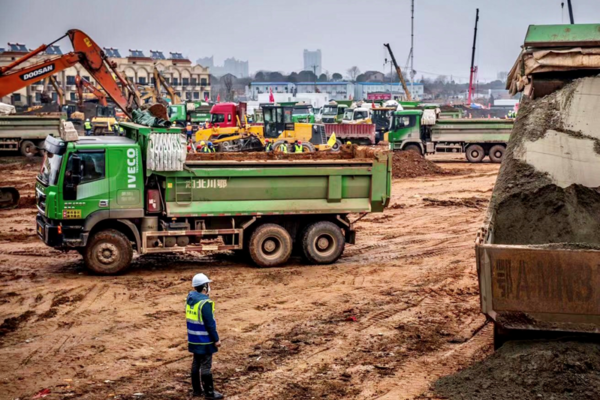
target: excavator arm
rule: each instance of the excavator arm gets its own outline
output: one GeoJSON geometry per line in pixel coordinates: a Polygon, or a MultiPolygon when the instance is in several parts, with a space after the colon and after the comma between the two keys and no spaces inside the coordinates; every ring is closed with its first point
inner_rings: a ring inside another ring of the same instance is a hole
{"type": "Polygon", "coordinates": [[[131,118],[133,109],[140,106],[135,96],[135,88],[116,71],[116,64],[108,60],[104,52],[90,37],[80,30],[73,29],[68,31],[66,35],[70,38],[73,48],[73,52],[20,69],[14,69],[34,56],[44,51],[50,46],[65,37],[64,36],[48,45],[43,45],[21,58],[6,66],[0,68],[0,98],[47,77],[79,63],[85,68],[104,90],[109,97],[131,118]],[[116,81],[115,76],[121,86],[116,81]]]}
{"type": "Polygon", "coordinates": [[[153,74],[155,82],[155,87],[157,95],[160,96],[161,90],[161,85],[163,86],[169,95],[171,102],[173,105],[182,103],[181,99],[160,72],[155,65],[153,74]]]}
{"type": "Polygon", "coordinates": [[[56,92],[58,97],[58,104],[62,106],[65,105],[65,101],[64,92],[58,83],[55,77],[53,76],[49,76],[49,80],[51,84],[56,92]]]}
{"type": "Polygon", "coordinates": [[[107,102],[106,95],[101,91],[89,82],[81,77],[80,75],[77,75],[75,80],[77,88],[78,98],[78,105],[81,107],[83,104],[83,90],[86,89],[94,95],[99,101],[100,105],[107,107],[107,102]]]}
{"type": "Polygon", "coordinates": [[[389,43],[384,44],[384,45],[387,49],[389,53],[396,70],[397,74],[405,92],[406,98],[407,96],[407,101],[412,101],[412,97],[404,78],[400,67],[397,63],[394,55],[389,44],[389,43]]]}

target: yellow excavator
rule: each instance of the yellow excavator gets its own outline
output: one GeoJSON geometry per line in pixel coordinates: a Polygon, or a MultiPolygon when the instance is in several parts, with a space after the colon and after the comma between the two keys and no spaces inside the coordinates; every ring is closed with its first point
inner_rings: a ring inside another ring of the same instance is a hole
{"type": "Polygon", "coordinates": [[[161,96],[162,88],[164,87],[173,105],[183,103],[180,97],[170,85],[166,80],[166,79],[158,69],[155,64],[153,72],[154,82],[155,87],[154,89],[157,96],[160,100],[161,96]]]}

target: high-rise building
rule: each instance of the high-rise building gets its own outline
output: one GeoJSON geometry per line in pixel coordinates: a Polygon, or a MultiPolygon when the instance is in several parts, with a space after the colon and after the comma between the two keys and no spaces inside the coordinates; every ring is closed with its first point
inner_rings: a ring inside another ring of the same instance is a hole
{"type": "Polygon", "coordinates": [[[303,55],[304,62],[304,66],[303,70],[313,71],[317,76],[321,75],[322,65],[321,51],[319,48],[315,51],[310,51],[305,49],[303,55]]]}
{"type": "Polygon", "coordinates": [[[235,59],[234,57],[226,59],[223,66],[214,66],[214,56],[208,57],[200,58],[196,61],[200,65],[210,68],[211,73],[215,76],[219,77],[223,76],[227,74],[231,74],[239,78],[244,78],[249,76],[249,65],[248,61],[243,61],[235,59]]]}

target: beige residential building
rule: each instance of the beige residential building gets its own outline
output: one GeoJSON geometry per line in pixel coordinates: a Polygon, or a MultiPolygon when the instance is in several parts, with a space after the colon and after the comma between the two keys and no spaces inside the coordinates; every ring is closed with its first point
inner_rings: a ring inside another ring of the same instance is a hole
{"type": "MultiPolygon", "coordinates": [[[[179,53],[171,53],[167,59],[161,51],[151,51],[148,56],[139,50],[130,50],[128,57],[122,57],[117,49],[109,48],[104,48],[108,57],[117,64],[117,70],[133,82],[137,83],[141,88],[154,83],[153,72],[154,64],[183,100],[201,100],[206,97],[210,98],[210,80],[209,69],[198,65],[192,65],[191,61],[185,58],[179,53]]],[[[65,100],[73,102],[77,100],[75,77],[79,74],[91,83],[96,84],[87,71],[80,65],[76,65],[54,75],[65,94],[65,100]]],[[[20,106],[40,104],[41,95],[45,88],[42,81],[26,87],[0,100],[2,102],[20,106]]],[[[0,49],[0,66],[5,66],[30,52],[25,45],[10,42],[6,49],[0,49]]],[[[22,68],[63,54],[58,46],[52,46],[46,52],[36,56],[18,67],[22,68]]],[[[56,100],[57,96],[52,86],[48,86],[48,93],[56,100]]]]}

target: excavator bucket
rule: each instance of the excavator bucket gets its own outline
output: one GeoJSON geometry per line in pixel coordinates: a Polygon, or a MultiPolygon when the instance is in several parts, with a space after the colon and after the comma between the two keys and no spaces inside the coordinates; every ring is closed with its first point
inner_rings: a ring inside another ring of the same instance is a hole
{"type": "Polygon", "coordinates": [[[19,191],[13,187],[0,187],[0,209],[16,208],[18,205],[20,197],[19,191]]]}

